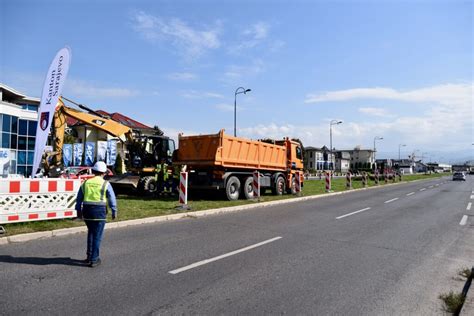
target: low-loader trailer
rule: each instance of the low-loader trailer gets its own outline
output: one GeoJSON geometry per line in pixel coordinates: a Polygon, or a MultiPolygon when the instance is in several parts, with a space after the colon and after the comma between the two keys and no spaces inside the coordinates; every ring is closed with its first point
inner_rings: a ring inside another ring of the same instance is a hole
{"type": "Polygon", "coordinates": [[[228,200],[237,200],[241,194],[247,199],[253,199],[253,171],[259,171],[260,187],[261,193],[270,188],[273,194],[278,195],[294,192],[295,188],[295,172],[300,171],[301,185],[303,181],[303,160],[302,147],[300,143],[287,138],[271,143],[226,135],[222,129],[218,134],[189,136],[179,135],[179,148],[174,154],[173,164],[186,165],[186,169],[189,173],[188,184],[190,192],[201,189],[211,189],[224,190],[228,200]]]}

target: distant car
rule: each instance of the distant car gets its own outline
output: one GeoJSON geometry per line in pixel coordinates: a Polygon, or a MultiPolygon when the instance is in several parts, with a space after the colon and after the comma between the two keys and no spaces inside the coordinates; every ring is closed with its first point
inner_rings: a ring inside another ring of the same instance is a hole
{"type": "MultiPolygon", "coordinates": [[[[93,175],[92,171],[92,167],[84,166],[78,166],[76,167],[67,167],[64,172],[61,176],[61,178],[76,179],[81,179],[86,180],[95,176],[93,175]]],[[[107,169],[106,178],[114,175],[112,171],[109,169],[107,169]]]]}
{"type": "Polygon", "coordinates": [[[464,181],[466,181],[466,175],[462,172],[455,172],[453,175],[453,181],[459,180],[464,181]]]}

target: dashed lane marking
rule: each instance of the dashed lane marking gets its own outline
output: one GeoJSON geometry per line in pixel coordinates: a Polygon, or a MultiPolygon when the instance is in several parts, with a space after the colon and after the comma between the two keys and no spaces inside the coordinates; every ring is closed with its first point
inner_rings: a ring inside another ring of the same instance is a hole
{"type": "Polygon", "coordinates": [[[427,188],[423,188],[418,191],[425,191],[426,189],[427,188]]]}
{"type": "Polygon", "coordinates": [[[399,199],[400,198],[396,198],[383,202],[386,204],[390,203],[399,199]]]}
{"type": "Polygon", "coordinates": [[[473,203],[469,202],[466,208],[466,210],[470,211],[471,209],[472,204],[473,203]]]}
{"type": "Polygon", "coordinates": [[[359,213],[372,209],[369,207],[363,209],[350,213],[337,217],[336,216],[336,220],[341,219],[345,217],[346,217],[359,213]]]}
{"type": "Polygon", "coordinates": [[[219,256],[204,260],[197,262],[181,268],[170,271],[168,272],[171,274],[176,274],[195,268],[215,261],[231,256],[235,255],[242,252],[250,250],[275,241],[280,239],[283,238],[279,236],[274,238],[273,238],[253,245],[236,250],[219,256]]]}
{"type": "Polygon", "coordinates": [[[415,192],[411,192],[411,193],[406,194],[406,196],[410,196],[415,194],[415,192]]]}
{"type": "Polygon", "coordinates": [[[468,216],[466,215],[465,214],[462,218],[460,223],[458,223],[462,226],[464,226],[467,222],[468,216]]]}

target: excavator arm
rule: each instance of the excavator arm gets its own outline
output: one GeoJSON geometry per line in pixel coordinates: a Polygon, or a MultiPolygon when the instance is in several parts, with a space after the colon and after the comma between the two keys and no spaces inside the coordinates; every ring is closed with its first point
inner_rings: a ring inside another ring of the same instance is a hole
{"type": "Polygon", "coordinates": [[[62,148],[64,144],[64,138],[66,123],[66,118],[69,117],[96,128],[107,133],[108,134],[118,138],[124,142],[133,140],[132,131],[130,128],[113,120],[101,117],[73,109],[65,106],[60,97],[54,116],[54,136],[55,140],[54,149],[57,153],[55,157],[55,164],[57,165],[61,164],[62,158],[62,148]]]}

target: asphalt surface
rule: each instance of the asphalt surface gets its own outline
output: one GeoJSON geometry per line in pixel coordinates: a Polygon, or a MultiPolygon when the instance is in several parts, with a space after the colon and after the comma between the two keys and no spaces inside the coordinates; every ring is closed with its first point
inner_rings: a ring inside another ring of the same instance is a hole
{"type": "Polygon", "coordinates": [[[470,202],[474,203],[474,177],[469,175],[466,182],[454,182],[446,178],[397,185],[297,203],[200,218],[125,228],[106,231],[101,251],[102,266],[90,269],[79,262],[85,257],[85,234],[0,246],[0,314],[9,315],[73,315],[86,313],[108,315],[203,314],[209,315],[220,314],[403,315],[409,314],[424,315],[442,314],[439,295],[453,290],[460,293],[463,283],[454,279],[460,269],[472,266],[474,255],[474,208],[470,202]]]}

